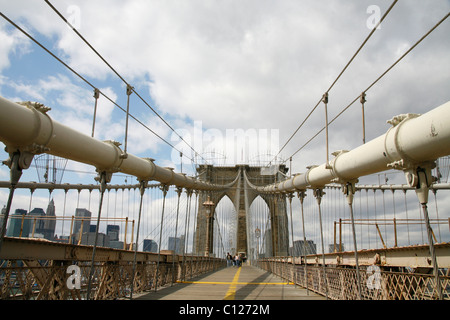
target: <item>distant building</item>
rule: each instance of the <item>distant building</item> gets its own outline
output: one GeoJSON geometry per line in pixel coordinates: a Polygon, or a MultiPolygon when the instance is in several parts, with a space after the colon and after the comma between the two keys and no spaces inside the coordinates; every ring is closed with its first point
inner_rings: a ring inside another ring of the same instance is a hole
{"type": "Polygon", "coordinates": [[[43,238],[44,236],[43,232],[45,220],[42,218],[45,218],[45,211],[41,208],[35,208],[29,212],[30,222],[30,226],[29,237],[43,238]]]}
{"type": "Polygon", "coordinates": [[[176,254],[182,254],[184,250],[184,236],[183,234],[180,238],[170,237],[169,238],[169,243],[168,250],[172,250],[175,251],[176,254]]]}
{"type": "Polygon", "coordinates": [[[3,227],[3,224],[4,218],[3,218],[6,212],[6,204],[2,209],[0,213],[0,232],[3,227]]]}
{"type": "Polygon", "coordinates": [[[302,240],[297,240],[295,241],[294,242],[294,256],[302,256],[306,255],[315,254],[317,253],[316,246],[316,244],[311,240],[306,240],[306,252],[305,249],[305,242],[302,240]]]}
{"type": "Polygon", "coordinates": [[[112,241],[117,241],[119,240],[120,226],[118,225],[107,225],[107,234],[109,237],[111,242],[112,241]]]}
{"type": "Polygon", "coordinates": [[[54,200],[52,199],[49,203],[47,209],[47,211],[45,215],[46,217],[44,221],[43,219],[43,228],[38,232],[42,234],[43,234],[45,239],[52,240],[54,240],[56,224],[56,218],[54,200]]]}
{"type": "Polygon", "coordinates": [[[144,239],[143,246],[143,251],[150,252],[158,253],[158,245],[154,240],[148,239],[144,239]]]}
{"type": "MultiPolygon", "coordinates": [[[[11,237],[19,237],[21,234],[21,228],[22,230],[22,237],[27,237],[30,231],[30,220],[26,219],[23,219],[23,227],[22,224],[22,217],[27,214],[27,211],[23,209],[16,209],[14,214],[12,214],[9,220],[9,226],[7,229],[6,236],[11,237]]],[[[1,224],[0,229],[2,226],[1,224]]]]}
{"type": "MultiPolygon", "coordinates": [[[[87,232],[82,234],[81,243],[83,245],[88,245],[93,246],[95,242],[95,238],[96,234],[95,232],[87,232]]],[[[107,247],[111,246],[110,245],[109,237],[103,233],[99,232],[97,236],[97,246],[107,247]]]]}
{"type": "MultiPolygon", "coordinates": [[[[335,245],[333,244],[329,244],[329,253],[334,253],[334,249],[335,245]]],[[[336,243],[336,252],[339,252],[340,244],[338,243],[336,243]]],[[[342,252],[346,250],[345,249],[344,244],[341,244],[341,250],[342,252]]]]}
{"type": "Polygon", "coordinates": [[[82,229],[83,227],[82,233],[88,232],[90,231],[90,227],[91,213],[89,210],[82,208],[76,208],[75,215],[75,220],[72,232],[72,234],[77,235],[79,235],[81,227],[82,229]]]}
{"type": "Polygon", "coordinates": [[[124,245],[123,241],[119,241],[111,240],[111,238],[109,242],[109,246],[110,248],[119,249],[124,249],[124,245]]]}

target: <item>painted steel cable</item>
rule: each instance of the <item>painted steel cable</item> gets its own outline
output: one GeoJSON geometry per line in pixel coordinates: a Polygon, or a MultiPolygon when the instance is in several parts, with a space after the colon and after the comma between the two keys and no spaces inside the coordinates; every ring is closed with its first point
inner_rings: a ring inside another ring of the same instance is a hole
{"type": "MultiPolygon", "coordinates": [[[[77,72],[61,59],[43,45],[22,28],[14,22],[1,12],[0,11],[0,16],[3,18],[26,36],[64,66],[83,81],[93,89],[98,91],[101,95],[122,111],[126,113],[127,112],[124,108],[119,105],[104,93],[100,90],[95,87],[92,83],[85,78],[79,73],[77,72]]],[[[129,114],[129,118],[130,117],[165,143],[175,150],[181,153],[177,148],[146,125],[141,121],[131,114],[129,114]]],[[[193,159],[186,156],[191,162],[195,162],[193,159]]]]}
{"type": "MultiPolygon", "coordinates": [[[[418,45],[429,35],[443,22],[449,17],[450,13],[448,13],[437,23],[426,33],[412,46],[399,58],[391,65],[376,79],[363,91],[364,93],[371,89],[378,82],[390,71],[405,57],[418,45]]],[[[357,101],[360,99],[361,95],[359,95],[351,102],[340,112],[330,121],[329,120],[328,125],[332,124],[332,123],[346,111],[357,101]]],[[[325,130],[326,126],[325,126],[320,130],[303,145],[292,154],[288,159],[294,156],[306,146],[324,130],[325,130]]],[[[316,108],[317,106],[320,102],[317,103],[316,108]]]]}
{"type": "MultiPolygon", "coordinates": [[[[398,1],[399,0],[395,0],[390,6],[380,20],[374,27],[348,62],[330,86],[326,92],[327,94],[331,90],[336,83],[362,49],[371,37],[377,28],[382,22],[386,17],[398,1]]],[[[322,101],[322,96],[303,121],[294,132],[283,146],[272,161],[278,156],[281,152],[297,133],[304,124],[322,101]]]]}
{"type": "MultiPolygon", "coordinates": [[[[136,94],[140,99],[161,121],[169,127],[169,129],[177,135],[194,153],[194,154],[199,156],[207,163],[206,159],[203,158],[191,145],[187,143],[179,133],[145,100],[138,93],[108,62],[85,38],[81,35],[75,27],[71,25],[63,15],[47,0],[45,1],[51,8],[83,41],[116,75],[126,84],[127,88],[130,88],[132,92],[136,94]]],[[[189,160],[193,161],[192,159],[189,160]]]]}

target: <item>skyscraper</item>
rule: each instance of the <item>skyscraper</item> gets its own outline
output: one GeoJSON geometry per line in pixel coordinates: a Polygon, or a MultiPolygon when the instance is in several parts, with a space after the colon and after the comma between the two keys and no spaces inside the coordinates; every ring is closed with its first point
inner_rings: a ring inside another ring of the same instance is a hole
{"type": "Polygon", "coordinates": [[[21,228],[22,230],[22,237],[27,237],[29,232],[30,232],[30,223],[28,219],[23,219],[23,227],[22,224],[22,216],[27,214],[27,211],[23,209],[16,209],[14,214],[10,216],[9,222],[9,226],[6,233],[6,236],[11,237],[19,237],[21,234],[21,228]]]}
{"type": "Polygon", "coordinates": [[[182,253],[184,250],[184,236],[183,234],[180,238],[170,237],[169,238],[169,248],[167,249],[175,251],[176,254],[182,254],[182,253]]]}
{"type": "Polygon", "coordinates": [[[158,252],[158,245],[154,240],[148,239],[144,239],[143,244],[143,251],[150,252],[154,252],[154,253],[158,252]]]}
{"type": "Polygon", "coordinates": [[[34,209],[30,211],[29,215],[31,220],[30,221],[30,229],[29,236],[32,237],[43,237],[44,235],[43,231],[44,227],[44,223],[45,221],[46,220],[42,219],[45,215],[45,211],[41,208],[34,208],[34,209]]]}
{"type": "Polygon", "coordinates": [[[109,237],[111,241],[117,241],[119,240],[120,226],[118,225],[107,225],[107,234],[109,237]]]}
{"type": "Polygon", "coordinates": [[[43,227],[40,231],[44,236],[44,238],[50,240],[54,240],[56,221],[55,209],[54,200],[52,199],[49,203],[47,208],[46,217],[44,221],[43,219],[43,227]]]}
{"type": "Polygon", "coordinates": [[[75,215],[75,220],[72,232],[73,236],[78,240],[80,235],[80,229],[82,234],[90,231],[90,227],[91,213],[89,210],[82,208],[76,208],[75,215]]]}

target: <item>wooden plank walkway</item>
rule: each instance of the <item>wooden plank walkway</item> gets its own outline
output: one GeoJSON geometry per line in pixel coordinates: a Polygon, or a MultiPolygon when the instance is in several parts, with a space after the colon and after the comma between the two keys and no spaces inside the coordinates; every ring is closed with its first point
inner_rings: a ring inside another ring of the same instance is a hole
{"type": "Polygon", "coordinates": [[[241,267],[230,267],[187,281],[175,284],[172,286],[162,288],[155,292],[145,293],[133,296],[135,300],[325,300],[325,297],[319,295],[290,283],[268,272],[252,266],[245,265],[241,267]]]}

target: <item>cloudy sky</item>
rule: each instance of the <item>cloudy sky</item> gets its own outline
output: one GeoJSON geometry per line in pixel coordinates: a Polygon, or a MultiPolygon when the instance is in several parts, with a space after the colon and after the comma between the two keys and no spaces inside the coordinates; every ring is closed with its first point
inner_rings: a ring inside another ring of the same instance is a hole
{"type": "MultiPolygon", "coordinates": [[[[253,163],[268,164],[307,116],[369,34],[374,25],[390,6],[393,1],[342,1],[256,0],[234,1],[191,0],[187,1],[162,0],[96,1],[52,1],[56,8],[136,91],[175,130],[177,135],[135,94],[130,95],[130,113],[176,148],[172,147],[132,119],[130,125],[128,151],[139,156],[155,158],[157,164],[193,173],[193,161],[224,164],[253,163]],[[178,135],[182,136],[201,156],[196,157],[178,135]],[[179,162],[179,150],[183,152],[183,169],[179,162]]],[[[71,72],[4,19],[0,17],[0,95],[13,101],[38,101],[52,108],[49,114],[56,120],[90,134],[92,127],[94,101],[92,88],[71,72]]],[[[366,115],[366,141],[386,132],[389,126],[385,121],[400,113],[424,113],[450,100],[450,20],[447,19],[384,77],[367,92],[366,115]]],[[[450,11],[450,0],[409,0],[398,2],[346,71],[329,92],[329,120],[337,115],[417,41],[450,11]]],[[[18,0],[0,0],[0,11],[20,26],[122,108],[127,108],[126,85],[64,22],[44,1],[18,0]]],[[[326,159],[323,132],[298,153],[300,148],[324,126],[324,106],[320,105],[278,156],[284,161],[293,155],[292,172],[304,172],[307,165],[323,163],[326,159]]],[[[361,106],[358,101],[330,126],[330,151],[355,148],[362,143],[361,106]]],[[[100,96],[94,137],[104,140],[124,141],[125,114],[111,102],[100,96]]],[[[93,183],[93,175],[78,173],[72,182],[93,183]]],[[[94,172],[93,168],[72,163],[70,169],[94,172]]],[[[0,166],[0,180],[9,180],[9,169],[0,166]]],[[[28,169],[23,180],[36,180],[34,170],[28,169]]],[[[8,157],[2,150],[0,154],[2,160],[8,157]]]]}
{"type": "MultiPolygon", "coordinates": [[[[180,171],[178,150],[183,151],[185,168],[192,164],[192,160],[234,163],[262,160],[263,165],[274,157],[316,104],[370,32],[376,22],[391,5],[391,1],[109,1],[58,1],[53,4],[111,65],[202,157],[195,158],[190,148],[135,95],[130,95],[130,113],[178,149],[174,149],[131,119],[128,151],[137,155],[155,158],[160,165],[175,166],[180,171]]],[[[91,132],[94,101],[92,89],[5,20],[0,19],[0,95],[15,101],[38,101],[52,108],[50,115],[57,120],[78,128],[87,133],[91,132]]],[[[402,112],[423,113],[449,100],[450,56],[449,21],[445,21],[376,85],[367,92],[366,115],[367,141],[383,133],[389,128],[385,121],[402,112]]],[[[450,1],[402,1],[396,4],[382,24],[329,93],[328,113],[330,120],[352,101],[433,26],[449,12],[450,1]]],[[[2,1],[0,11],[19,25],[121,107],[126,108],[127,99],[125,85],[112,71],[64,22],[44,1],[2,1]]],[[[361,106],[357,102],[330,126],[330,151],[353,148],[362,143],[361,106]]],[[[125,114],[101,96],[96,123],[96,138],[124,141],[125,114]]],[[[324,106],[320,105],[279,156],[285,161],[325,125],[324,106]]],[[[293,157],[293,172],[303,172],[307,165],[323,163],[326,157],[323,133],[293,157]]]]}

